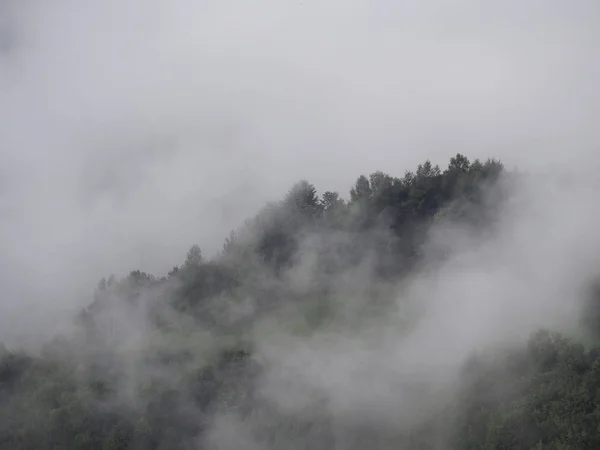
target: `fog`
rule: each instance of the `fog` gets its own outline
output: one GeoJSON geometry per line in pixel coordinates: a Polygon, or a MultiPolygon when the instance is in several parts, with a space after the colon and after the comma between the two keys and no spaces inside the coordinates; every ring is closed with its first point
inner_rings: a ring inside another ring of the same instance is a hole
{"type": "Polygon", "coordinates": [[[379,169],[399,175],[428,158],[441,164],[458,151],[473,157],[500,157],[507,166],[536,171],[557,167],[577,170],[597,166],[598,129],[593,120],[600,112],[598,37],[600,6],[594,1],[481,2],[477,1],[367,2],[362,0],[225,2],[113,0],[85,4],[70,0],[52,2],[3,0],[0,4],[0,268],[2,333],[32,332],[33,314],[44,322],[88,301],[87,295],[100,277],[137,268],[161,274],[180,261],[190,244],[198,243],[207,255],[219,250],[224,237],[266,201],[278,198],[296,179],[307,178],[321,190],[338,189],[345,197],[356,176],[379,169]]]}
{"type": "MultiPolygon", "coordinates": [[[[361,320],[358,326],[347,321],[340,328],[334,324],[307,338],[300,338],[283,325],[278,336],[257,334],[257,353],[266,370],[265,378],[261,380],[261,395],[283,412],[315,415],[320,412],[319,399],[325,398],[330,412],[342,431],[349,424],[374,428],[382,434],[371,442],[384,448],[385,433],[413,429],[425,423],[447,406],[460,381],[459,374],[467,358],[475,352],[522,344],[538,328],[550,328],[574,337],[580,317],[584,289],[598,274],[600,242],[596,231],[600,225],[600,209],[593,200],[599,184],[586,177],[567,183],[552,177],[532,175],[530,179],[510,179],[510,200],[498,212],[498,221],[491,232],[483,236],[460,224],[441,222],[432,230],[427,252],[432,256],[445,253],[444,261],[431,261],[431,265],[412,276],[401,286],[397,286],[397,308],[372,322],[361,320]],[[413,318],[407,330],[402,319],[407,315],[413,318]]],[[[339,307],[343,314],[352,315],[355,303],[369,303],[361,289],[373,282],[368,271],[352,270],[350,282],[342,276],[331,280],[332,285],[339,286],[343,297],[339,307]]],[[[236,422],[229,416],[217,416],[214,439],[225,448],[235,448],[235,443],[252,441],[247,423],[236,422]]],[[[357,437],[338,435],[335,449],[364,448],[352,441],[357,437]]],[[[291,270],[307,279],[308,268],[301,264],[291,270]]],[[[441,434],[437,449],[451,448],[441,434]]],[[[310,262],[314,248],[304,249],[303,258],[310,262]]],[[[283,448],[296,448],[300,443],[289,443],[281,436],[283,448]]]]}

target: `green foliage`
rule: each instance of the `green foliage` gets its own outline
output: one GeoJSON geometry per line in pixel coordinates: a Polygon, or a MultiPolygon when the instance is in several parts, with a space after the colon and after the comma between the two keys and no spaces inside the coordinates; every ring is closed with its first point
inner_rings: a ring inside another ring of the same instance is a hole
{"type": "MultiPolygon", "coordinates": [[[[392,296],[376,288],[401,281],[420,263],[420,253],[430,225],[445,219],[480,226],[491,220],[500,197],[489,196],[503,172],[503,165],[494,159],[483,162],[457,154],[444,171],[427,161],[398,179],[381,171],[358,177],[346,202],[337,192],[317,193],[316,187],[304,180],[295,184],[279,203],[271,204],[226,238],[221,255],[205,260],[198,245],[191,246],[183,263],[161,278],[135,269],[121,281],[112,276],[99,282],[90,306],[76,316],[73,335],[53,339],[36,357],[0,347],[0,449],[87,449],[118,450],[210,448],[210,430],[216,415],[236,418],[250,431],[247,438],[260,443],[258,448],[429,449],[600,449],[600,349],[588,349],[552,331],[540,330],[522,347],[474,356],[465,364],[451,407],[411,430],[388,427],[371,423],[336,424],[326,400],[316,395],[309,413],[279,410],[261,396],[262,365],[253,353],[252,336],[312,336],[333,325],[356,326],[382,317],[392,296]],[[370,299],[341,318],[336,313],[345,293],[370,299]],[[309,281],[290,278],[289,267],[300,267],[309,281]],[[359,282],[362,266],[371,267],[367,284],[359,282]],[[307,246],[312,259],[306,261],[307,246]]],[[[592,341],[600,336],[599,289],[592,292],[586,318],[592,341]]]]}

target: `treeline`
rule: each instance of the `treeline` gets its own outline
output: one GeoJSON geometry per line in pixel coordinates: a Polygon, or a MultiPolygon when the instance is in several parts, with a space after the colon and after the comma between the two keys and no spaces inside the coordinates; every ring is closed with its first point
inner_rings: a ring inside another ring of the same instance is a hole
{"type": "MultiPolygon", "coordinates": [[[[199,246],[192,246],[184,262],[162,277],[135,270],[122,280],[113,276],[100,281],[90,305],[75,317],[73,329],[51,341],[36,355],[0,347],[0,449],[219,449],[223,448],[306,449],[535,449],[600,449],[600,350],[590,350],[555,333],[540,330],[526,345],[500,353],[473,355],[466,365],[450,407],[409,430],[366,423],[340,423],[327,407],[327,399],[318,399],[308,413],[283,412],[259,394],[265,368],[253,349],[256,332],[271,317],[302,337],[331,325],[358,326],[376,305],[383,313],[392,296],[386,288],[419,270],[426,259],[423,247],[430,227],[440,221],[454,221],[475,231],[491,227],[505,194],[501,184],[508,176],[499,160],[473,161],[458,153],[443,170],[427,161],[399,178],[380,172],[358,178],[346,198],[335,192],[317,193],[316,187],[305,181],[295,184],[280,202],[268,205],[227,237],[219,255],[206,260],[199,246]],[[364,300],[352,313],[338,307],[340,295],[359,290],[364,300]],[[236,417],[229,430],[226,418],[236,417]]],[[[598,328],[593,314],[587,314],[589,330],[598,328]]]]}

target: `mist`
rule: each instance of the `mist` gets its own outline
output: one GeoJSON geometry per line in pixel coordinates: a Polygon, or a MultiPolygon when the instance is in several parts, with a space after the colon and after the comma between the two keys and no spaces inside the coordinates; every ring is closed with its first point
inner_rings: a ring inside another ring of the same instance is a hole
{"type": "MultiPolygon", "coordinates": [[[[101,277],[137,269],[163,275],[179,262],[193,243],[207,256],[217,255],[226,236],[269,201],[276,201],[296,180],[307,179],[321,191],[347,192],[359,174],[379,170],[400,175],[427,159],[441,165],[458,152],[473,158],[499,157],[507,168],[517,167],[528,176],[509,178],[504,187],[510,194],[491,232],[483,237],[461,223],[440,221],[429,231],[423,267],[404,282],[373,287],[395,292],[397,307],[367,326],[351,326],[374,282],[367,262],[329,282],[343,302],[340,322],[305,340],[292,335],[274,341],[259,332],[252,340],[265,369],[261,394],[280,409],[302,410],[308,391],[324,394],[339,421],[364,419],[415,426],[420,416],[408,412],[421,408],[426,417],[453,388],[463,362],[475,349],[520,342],[539,327],[573,331],[587,284],[597,277],[600,215],[596,192],[600,133],[594,119],[600,116],[600,58],[598,54],[600,7],[596,1],[492,1],[369,2],[362,0],[221,2],[110,0],[89,4],[68,0],[54,2],[6,0],[0,3],[0,282],[0,340],[24,344],[44,340],[87,303],[101,277]],[[417,379],[440,388],[416,399],[397,382],[417,379]],[[408,335],[396,325],[408,305],[417,305],[411,314],[418,317],[408,335]],[[290,383],[301,391],[288,393],[290,383]]],[[[315,281],[317,243],[347,237],[326,235],[308,238],[285,281],[300,293],[315,281]]],[[[250,440],[230,434],[235,418],[216,415],[213,440],[228,449],[250,440]]],[[[145,322],[131,332],[145,334],[145,322]]]]}

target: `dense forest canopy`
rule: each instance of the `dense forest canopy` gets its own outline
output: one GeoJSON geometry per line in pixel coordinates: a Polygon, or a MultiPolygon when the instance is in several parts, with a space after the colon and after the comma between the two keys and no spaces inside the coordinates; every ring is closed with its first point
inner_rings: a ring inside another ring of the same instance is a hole
{"type": "MultiPolygon", "coordinates": [[[[487,342],[474,337],[487,335],[485,312],[506,326],[493,300],[501,294],[482,291],[475,272],[471,288],[445,283],[439,293],[426,274],[460,270],[473,244],[493,241],[511,206],[521,175],[506,171],[499,160],[478,161],[457,153],[443,169],[427,161],[398,177],[380,171],[358,177],[346,198],[338,192],[320,192],[308,181],[297,182],[278,203],[269,204],[226,237],[221,253],[207,259],[198,245],[192,246],[181,264],[160,276],[133,269],[125,278],[110,276],[100,281],[88,305],[73,319],[73,326],[46,344],[39,353],[0,346],[0,449],[165,449],[575,449],[600,449],[600,300],[598,283],[581,286],[582,298],[563,298],[561,305],[577,305],[575,314],[555,329],[533,327],[539,322],[514,322],[514,330],[504,329],[487,342]]],[[[536,313],[552,323],[550,308],[536,313]]],[[[545,309],[543,298],[533,303],[545,309]]]]}

